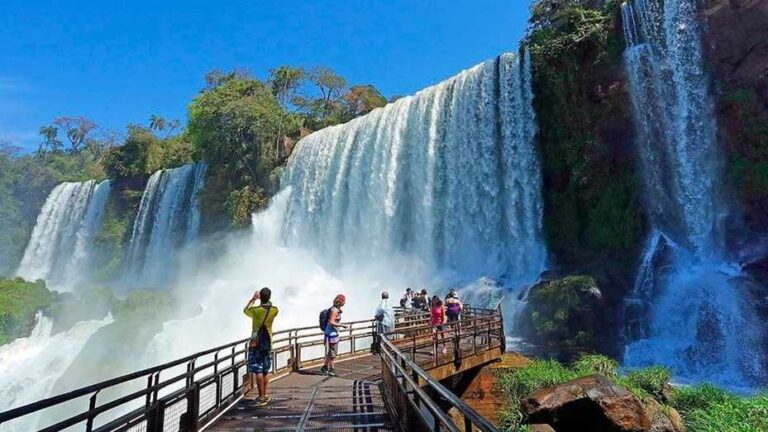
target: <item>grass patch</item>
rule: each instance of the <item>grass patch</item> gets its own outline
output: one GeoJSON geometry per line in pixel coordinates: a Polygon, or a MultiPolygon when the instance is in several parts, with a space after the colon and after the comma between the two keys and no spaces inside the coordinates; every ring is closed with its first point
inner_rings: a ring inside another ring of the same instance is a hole
{"type": "Polygon", "coordinates": [[[706,384],[696,387],[676,389],[672,392],[671,405],[681,413],[688,431],[693,432],[757,432],[768,431],[768,394],[764,393],[760,395],[751,397],[740,397],[714,386],[706,384]]]}

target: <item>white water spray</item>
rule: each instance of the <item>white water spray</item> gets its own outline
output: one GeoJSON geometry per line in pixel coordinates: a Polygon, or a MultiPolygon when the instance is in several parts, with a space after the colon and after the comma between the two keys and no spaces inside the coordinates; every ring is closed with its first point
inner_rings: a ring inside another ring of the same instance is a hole
{"type": "MultiPolygon", "coordinates": [[[[96,321],[85,321],[78,323],[68,331],[52,335],[53,320],[38,313],[36,326],[29,337],[17,339],[9,344],[0,346],[0,400],[3,404],[3,410],[16,407],[48,397],[55,383],[68,368],[92,334],[112,321],[111,317],[96,321]]],[[[39,414],[37,415],[28,415],[0,426],[0,432],[24,432],[38,429],[39,414]]]]}

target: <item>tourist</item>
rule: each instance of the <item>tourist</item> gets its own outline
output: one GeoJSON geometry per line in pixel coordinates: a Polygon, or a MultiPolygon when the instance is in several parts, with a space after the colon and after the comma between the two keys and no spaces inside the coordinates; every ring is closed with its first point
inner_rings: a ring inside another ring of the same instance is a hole
{"type": "Polygon", "coordinates": [[[405,294],[400,300],[400,306],[406,310],[410,310],[412,307],[412,302],[414,298],[414,293],[410,287],[408,287],[405,294]]]}
{"type": "Polygon", "coordinates": [[[327,344],[326,356],[324,365],[320,371],[331,376],[336,376],[334,365],[334,361],[337,355],[339,339],[340,341],[339,329],[349,327],[340,323],[342,312],[342,308],[345,304],[346,300],[344,294],[338,294],[333,301],[333,306],[328,311],[327,317],[327,322],[324,327],[325,340],[327,344]]]}
{"type": "Polygon", "coordinates": [[[449,322],[456,322],[459,320],[460,314],[463,308],[463,305],[459,299],[455,289],[450,289],[449,293],[446,298],[445,302],[446,306],[446,314],[449,322]]]}
{"type": "Polygon", "coordinates": [[[272,365],[272,328],[274,320],[278,313],[278,308],[271,304],[271,290],[265,287],[254,294],[244,309],[244,313],[252,319],[252,331],[249,344],[248,359],[248,368],[250,385],[253,390],[253,377],[255,376],[256,385],[258,396],[255,401],[257,406],[264,406],[268,404],[270,399],[268,395],[268,378],[272,365]],[[260,302],[258,306],[253,305],[258,297],[260,302]]]}
{"type": "Polygon", "coordinates": [[[418,309],[419,311],[428,312],[430,309],[430,304],[428,295],[426,289],[422,289],[419,296],[417,298],[419,299],[418,303],[418,307],[414,306],[414,308],[418,309]]]}
{"type": "Polygon", "coordinates": [[[389,295],[387,291],[381,292],[381,301],[377,308],[375,317],[379,325],[379,332],[383,334],[388,333],[394,330],[394,312],[393,308],[389,302],[389,295]]]}
{"type": "Polygon", "coordinates": [[[445,344],[445,336],[443,332],[444,326],[443,326],[446,321],[446,317],[445,308],[442,300],[436,294],[432,299],[431,304],[430,319],[430,323],[433,328],[433,333],[437,334],[436,338],[442,339],[442,354],[447,354],[447,348],[445,344]]]}

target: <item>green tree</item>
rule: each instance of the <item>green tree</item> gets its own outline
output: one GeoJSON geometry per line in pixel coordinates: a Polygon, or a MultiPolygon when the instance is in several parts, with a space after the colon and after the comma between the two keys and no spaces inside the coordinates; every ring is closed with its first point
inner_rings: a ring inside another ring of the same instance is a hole
{"type": "Polygon", "coordinates": [[[345,122],[357,117],[371,112],[373,109],[385,106],[387,104],[387,100],[374,85],[357,85],[351,87],[347,93],[342,98],[344,102],[343,106],[342,121],[345,122]]]}
{"type": "Polygon", "coordinates": [[[290,128],[289,124],[297,118],[290,112],[292,108],[292,103],[298,90],[306,80],[306,72],[301,68],[296,68],[289,66],[282,66],[270,70],[270,74],[269,85],[275,97],[283,109],[279,119],[278,128],[275,141],[275,145],[276,159],[281,160],[285,152],[282,151],[286,129],[296,129],[296,125],[290,128]]]}
{"type": "Polygon", "coordinates": [[[277,156],[271,145],[279,136],[280,120],[284,113],[268,86],[262,82],[252,78],[243,78],[232,73],[227,79],[218,79],[218,85],[205,89],[198,95],[190,106],[188,132],[191,142],[208,163],[226,166],[242,174],[248,184],[255,186],[263,182],[275,164],[277,156]]]}

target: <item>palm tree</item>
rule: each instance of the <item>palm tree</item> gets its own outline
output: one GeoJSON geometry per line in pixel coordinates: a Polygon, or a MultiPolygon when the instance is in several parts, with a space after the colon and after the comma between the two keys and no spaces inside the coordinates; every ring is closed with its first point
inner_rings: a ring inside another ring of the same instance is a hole
{"type": "Polygon", "coordinates": [[[39,133],[43,138],[38,151],[41,152],[45,150],[46,148],[54,152],[59,150],[62,143],[58,138],[58,133],[59,129],[53,125],[39,127],[39,133]]]}
{"type": "Polygon", "coordinates": [[[151,130],[160,131],[165,130],[168,125],[166,120],[162,117],[155,114],[150,115],[150,128],[151,130]]]}

